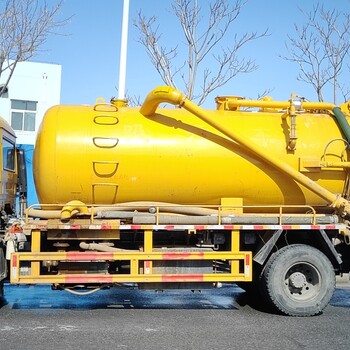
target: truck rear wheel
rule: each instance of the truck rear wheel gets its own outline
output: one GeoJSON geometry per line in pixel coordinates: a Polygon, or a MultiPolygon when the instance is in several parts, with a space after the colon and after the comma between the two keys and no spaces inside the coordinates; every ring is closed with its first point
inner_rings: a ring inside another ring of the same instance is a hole
{"type": "Polygon", "coordinates": [[[262,287],[267,300],[279,311],[287,315],[296,316],[312,316],[321,313],[323,309],[327,306],[333,294],[335,287],[335,275],[333,267],[328,258],[320,251],[313,247],[301,244],[294,244],[283,248],[274,253],[267,262],[262,277],[262,287]]]}

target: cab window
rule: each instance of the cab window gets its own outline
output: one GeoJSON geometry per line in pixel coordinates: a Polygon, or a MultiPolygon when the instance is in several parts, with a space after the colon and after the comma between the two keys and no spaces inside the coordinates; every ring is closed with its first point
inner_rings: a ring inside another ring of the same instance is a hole
{"type": "Polygon", "coordinates": [[[14,171],[15,169],[15,145],[6,139],[4,138],[2,143],[3,147],[3,152],[2,156],[3,162],[3,169],[5,170],[14,171]]]}

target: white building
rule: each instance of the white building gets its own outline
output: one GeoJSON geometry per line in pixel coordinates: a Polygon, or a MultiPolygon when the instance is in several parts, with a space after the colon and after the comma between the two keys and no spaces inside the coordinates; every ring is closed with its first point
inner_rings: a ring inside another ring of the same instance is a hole
{"type": "MultiPolygon", "coordinates": [[[[44,114],[47,109],[52,106],[60,103],[61,77],[61,65],[44,63],[30,62],[19,62],[9,83],[7,93],[0,98],[0,114],[6,119],[16,132],[18,143],[34,145],[36,134],[44,114]]],[[[6,81],[8,72],[4,71],[0,79],[0,85],[6,81]]]]}
{"type": "MultiPolygon", "coordinates": [[[[38,202],[34,186],[32,175],[32,158],[36,135],[45,112],[50,107],[60,103],[61,79],[61,65],[35,62],[20,62],[17,65],[13,75],[7,88],[7,92],[0,97],[0,114],[4,119],[8,121],[16,133],[17,139],[17,144],[24,148],[26,152],[28,185],[28,203],[33,204],[38,202]]],[[[5,83],[9,73],[5,70],[0,78],[0,85],[5,83]]]]}

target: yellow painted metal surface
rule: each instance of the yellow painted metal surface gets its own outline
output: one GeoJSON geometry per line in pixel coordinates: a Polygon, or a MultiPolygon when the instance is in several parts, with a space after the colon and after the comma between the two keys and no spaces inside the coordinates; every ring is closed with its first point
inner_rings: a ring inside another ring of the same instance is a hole
{"type": "Polygon", "coordinates": [[[13,253],[11,256],[11,283],[78,283],[114,283],[137,282],[212,282],[252,281],[252,252],[230,251],[226,252],[193,252],[189,253],[177,252],[169,252],[165,253],[159,252],[121,252],[117,253],[95,252],[29,252],[13,253]],[[85,273],[57,274],[53,275],[41,274],[39,270],[33,269],[23,268],[22,263],[31,262],[32,266],[41,262],[48,261],[61,261],[70,262],[89,261],[93,263],[96,261],[108,261],[119,260],[130,261],[130,274],[125,274],[85,273]],[[141,263],[150,263],[154,261],[175,260],[224,260],[232,262],[230,271],[226,273],[189,274],[151,274],[151,263],[144,269],[140,269],[141,263]],[[244,269],[239,269],[239,260],[244,265],[244,269]]]}
{"type": "MultiPolygon", "coordinates": [[[[324,207],[328,202],[296,182],[233,141],[186,110],[177,108],[158,109],[152,117],[144,117],[137,108],[100,106],[59,106],[51,108],[46,114],[39,131],[34,154],[34,177],[40,203],[66,203],[72,200],[79,200],[87,204],[105,204],[140,200],[169,202],[183,204],[220,204],[222,198],[242,198],[244,205],[277,205],[286,204],[324,207]]],[[[343,137],[333,117],[327,113],[296,112],[296,150],[288,150],[291,122],[284,109],[280,110],[280,104],[276,103],[276,109],[263,108],[259,111],[248,112],[241,109],[233,110],[212,110],[207,112],[212,119],[257,145],[262,151],[299,171],[300,159],[314,158],[324,162],[342,162],[348,160],[344,147],[343,137]]],[[[343,194],[346,171],[342,168],[314,168],[309,172],[304,172],[308,177],[332,193],[343,194]]],[[[178,95],[178,104],[182,104],[182,96],[178,95]]]]}

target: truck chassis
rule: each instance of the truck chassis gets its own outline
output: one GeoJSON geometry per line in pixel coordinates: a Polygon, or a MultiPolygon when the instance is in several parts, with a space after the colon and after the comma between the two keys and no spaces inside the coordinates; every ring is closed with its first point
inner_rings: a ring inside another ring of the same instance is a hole
{"type": "MultiPolygon", "coordinates": [[[[333,243],[342,238],[347,231],[346,225],[342,223],[317,224],[329,216],[310,214],[291,215],[283,213],[282,206],[279,214],[228,214],[222,207],[218,208],[217,224],[159,224],[163,214],[158,206],[154,215],[155,224],[132,224],[129,219],[97,219],[94,215],[65,219],[27,220],[20,233],[14,231],[11,236],[17,241],[20,234],[22,242],[16,245],[20,248],[11,254],[10,271],[12,284],[52,284],[54,288],[72,291],[77,288],[87,289],[89,293],[108,286],[132,285],[142,289],[183,289],[200,290],[219,286],[223,283],[235,282],[254,298],[260,298],[272,306],[275,311],[294,316],[307,316],[320,313],[330,300],[335,287],[335,274],[340,273],[345,266],[340,254],[333,243]],[[228,217],[245,220],[253,217],[257,220],[260,216],[261,221],[277,220],[277,224],[222,224],[228,217]],[[293,222],[311,222],[308,224],[293,224],[293,222]]],[[[88,212],[93,213],[95,209],[89,207],[88,212]]],[[[198,221],[203,221],[203,217],[198,216],[198,221]]],[[[175,214],[174,222],[180,218],[175,214]]]]}

